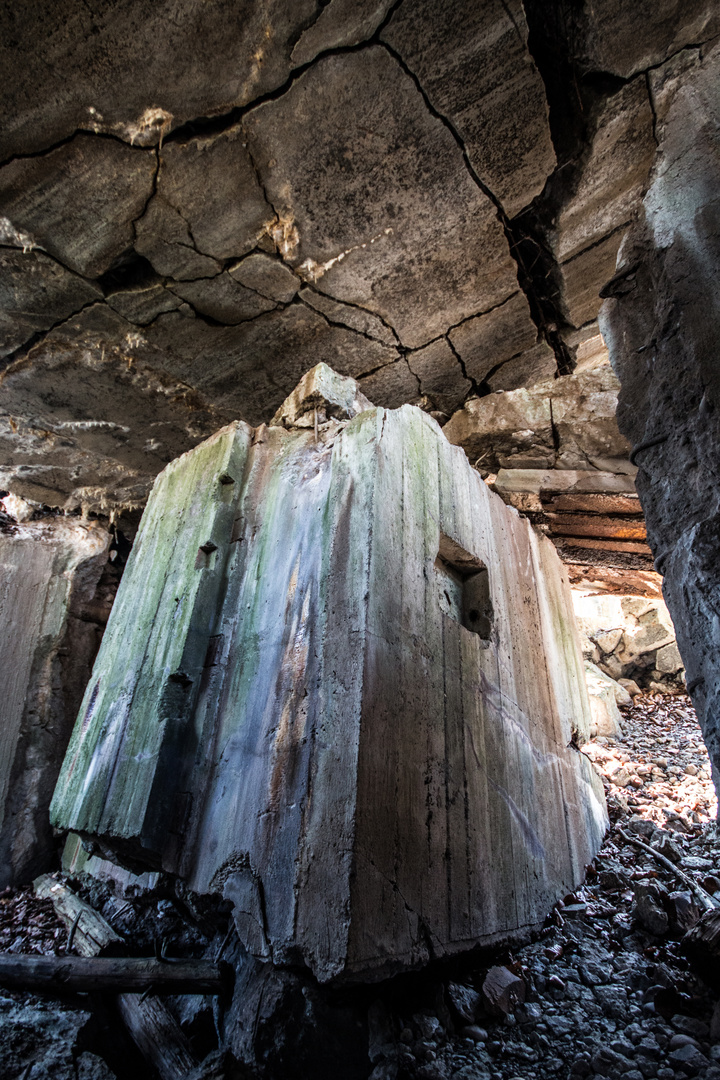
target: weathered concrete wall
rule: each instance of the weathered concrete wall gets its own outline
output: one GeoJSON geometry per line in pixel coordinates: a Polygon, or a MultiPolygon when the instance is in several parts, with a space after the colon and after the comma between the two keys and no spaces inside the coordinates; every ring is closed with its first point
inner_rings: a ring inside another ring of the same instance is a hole
{"type": "Polygon", "coordinates": [[[659,153],[639,221],[622,252],[602,318],[614,365],[622,383],[618,413],[620,427],[634,445],[634,457],[639,467],[637,480],[657,569],[665,575],[664,594],[675,626],[690,691],[702,725],[705,741],[716,769],[720,766],[720,515],[720,383],[717,360],[720,324],[717,284],[720,274],[720,208],[717,198],[717,178],[720,155],[720,46],[691,50],[679,56],[670,70],[657,71],[652,80],[658,115],[659,153]]]}
{"type": "Polygon", "coordinates": [[[352,415],[365,404],[353,394],[337,395],[333,411],[311,394],[299,393],[267,428],[233,424],[165,469],[154,488],[83,704],[52,806],[54,824],[97,837],[104,848],[135,867],[159,867],[183,875],[195,890],[221,892],[233,901],[240,938],[252,952],[279,964],[305,962],[321,980],[381,975],[516,933],[541,921],[554,901],[578,882],[606,826],[602,792],[586,760],[570,744],[588,735],[589,708],[567,580],[551,545],[492,493],[430,417],[409,405],[395,411],[367,407],[352,419],[327,418],[327,410],[352,415]]]}
{"type": "Polygon", "coordinates": [[[0,537],[0,711],[0,888],[28,881],[46,867],[55,849],[48,819],[48,806],[63,756],[100,640],[98,625],[90,608],[106,559],[111,536],[98,525],[59,518],[15,526],[0,537]]]}

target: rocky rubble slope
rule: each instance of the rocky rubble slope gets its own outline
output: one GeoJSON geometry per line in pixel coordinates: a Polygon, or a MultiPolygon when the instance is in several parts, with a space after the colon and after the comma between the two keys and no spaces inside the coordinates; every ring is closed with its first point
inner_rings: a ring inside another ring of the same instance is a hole
{"type": "MultiPolygon", "coordinates": [[[[205,1080],[239,1077],[371,1077],[375,1080],[533,1080],[624,1076],[628,1080],[717,1080],[720,1075],[720,1011],[714,973],[686,948],[684,933],[698,921],[702,907],[693,884],[709,904],[720,902],[720,834],[714,821],[717,805],[697,721],[687,698],[644,695],[623,711],[623,736],[614,740],[599,738],[584,748],[604,778],[613,825],[582,887],[556,907],[539,936],[513,953],[484,954],[359,990],[319,998],[317,988],[299,973],[301,1012],[289,987],[271,1005],[258,1006],[262,1053],[239,1071],[212,1047],[218,1042],[202,998],[189,1008],[185,998],[170,1003],[198,1058],[207,1056],[194,1075],[205,1080]]],[[[68,879],[137,949],[151,949],[153,938],[164,938],[170,955],[228,947],[221,919],[193,907],[192,897],[173,896],[163,881],[132,899],[133,888],[115,896],[106,884],[78,873],[68,879]]],[[[64,951],[68,930],[30,893],[3,896],[4,938],[17,951],[64,951]],[[42,933],[27,934],[26,926],[35,924],[42,933]]],[[[0,1064],[8,1074],[35,1060],[33,1076],[41,1077],[54,1052],[38,1036],[31,1050],[18,1034],[47,1007],[26,995],[4,995],[0,1002],[0,1064]]],[[[105,1043],[91,1042],[91,1052],[107,1059],[81,1078],[128,1075],[105,1020],[105,1043]]]]}

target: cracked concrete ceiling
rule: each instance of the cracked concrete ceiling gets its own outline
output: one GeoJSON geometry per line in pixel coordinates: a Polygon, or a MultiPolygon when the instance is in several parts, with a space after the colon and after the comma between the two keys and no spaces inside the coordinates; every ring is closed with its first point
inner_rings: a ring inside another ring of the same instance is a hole
{"type": "Polygon", "coordinates": [[[321,361],[358,379],[364,393],[378,405],[417,403],[445,422],[469,397],[526,387],[571,372],[600,341],[596,321],[601,286],[613,275],[617,251],[642,193],[656,148],[655,127],[663,86],[687,54],[720,30],[715,5],[705,0],[639,0],[630,17],[621,1],[419,0],[216,0],[61,0],[6,6],[0,14],[3,128],[0,141],[0,486],[50,506],[104,508],[141,503],[162,466],[231,419],[266,422],[308,368],[321,361]]]}

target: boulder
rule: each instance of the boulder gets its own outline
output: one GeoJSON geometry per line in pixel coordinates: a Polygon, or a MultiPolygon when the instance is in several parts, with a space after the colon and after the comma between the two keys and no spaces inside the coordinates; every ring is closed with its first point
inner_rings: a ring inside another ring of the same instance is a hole
{"type": "Polygon", "coordinates": [[[591,716],[590,737],[599,736],[615,738],[622,732],[622,720],[617,704],[631,704],[630,696],[595,664],[586,659],[585,664],[586,681],[590,700],[591,716]]]}

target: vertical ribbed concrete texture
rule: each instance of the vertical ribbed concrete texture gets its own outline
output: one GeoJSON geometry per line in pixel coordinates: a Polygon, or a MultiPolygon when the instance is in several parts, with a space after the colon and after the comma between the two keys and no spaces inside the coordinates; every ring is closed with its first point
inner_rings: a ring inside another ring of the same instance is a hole
{"type": "Polygon", "coordinates": [[[26,884],[37,874],[51,867],[56,850],[48,820],[50,798],[99,641],[99,628],[86,607],[94,599],[96,587],[106,562],[110,535],[96,524],[59,518],[19,525],[0,536],[0,778],[0,888],[26,884]]]}
{"type": "Polygon", "coordinates": [[[320,980],[377,977],[485,943],[510,938],[542,920],[555,901],[581,880],[607,826],[602,787],[576,746],[588,736],[589,706],[568,584],[553,547],[492,492],[430,417],[411,405],[392,411],[371,406],[353,383],[322,365],[310,372],[269,426],[230,425],[167,467],[155,484],[85,697],[53,801],[53,824],[98,839],[103,849],[134,869],[160,868],[181,876],[197,891],[221,893],[231,900],[240,937],[250,952],[279,964],[305,963],[320,980]]]}

